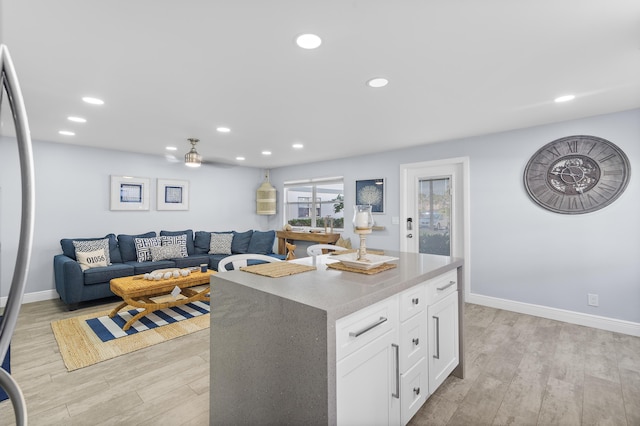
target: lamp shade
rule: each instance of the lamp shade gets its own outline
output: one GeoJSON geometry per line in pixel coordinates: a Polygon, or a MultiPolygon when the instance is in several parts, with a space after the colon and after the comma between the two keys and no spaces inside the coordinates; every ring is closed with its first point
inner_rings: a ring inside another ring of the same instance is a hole
{"type": "Polygon", "coordinates": [[[268,181],[264,181],[258,189],[256,195],[256,213],[259,215],[272,215],[276,214],[276,190],[268,181]]]}
{"type": "Polygon", "coordinates": [[[189,152],[185,156],[185,165],[191,167],[200,167],[202,162],[202,157],[197,151],[195,147],[196,143],[200,140],[193,138],[188,139],[192,146],[189,152]]]}

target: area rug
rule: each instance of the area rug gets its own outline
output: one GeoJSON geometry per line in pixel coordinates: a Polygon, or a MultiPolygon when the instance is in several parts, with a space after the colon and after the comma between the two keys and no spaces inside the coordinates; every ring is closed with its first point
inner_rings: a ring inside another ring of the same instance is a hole
{"type": "Polygon", "coordinates": [[[63,361],[68,371],[72,371],[123,355],[185,335],[208,328],[210,324],[210,317],[207,313],[178,321],[171,322],[164,319],[166,324],[153,327],[136,323],[133,328],[147,328],[147,330],[136,330],[128,335],[103,342],[101,338],[94,332],[89,324],[91,320],[107,316],[112,309],[87,314],[76,317],[51,322],[52,329],[60,350],[63,361]]]}

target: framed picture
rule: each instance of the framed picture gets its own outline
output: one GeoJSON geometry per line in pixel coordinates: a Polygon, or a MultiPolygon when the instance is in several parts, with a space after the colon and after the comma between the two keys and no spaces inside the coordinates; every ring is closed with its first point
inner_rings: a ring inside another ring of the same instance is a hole
{"type": "Polygon", "coordinates": [[[384,214],[385,198],[385,179],[379,177],[378,179],[356,180],[356,205],[371,205],[373,214],[384,214]]]}
{"type": "Polygon", "coordinates": [[[189,181],[182,180],[157,179],[157,210],[189,210],[189,181]]]}
{"type": "Polygon", "coordinates": [[[125,176],[118,176],[110,175],[111,182],[110,201],[110,210],[149,210],[149,203],[150,181],[148,178],[144,178],[125,176]]]}

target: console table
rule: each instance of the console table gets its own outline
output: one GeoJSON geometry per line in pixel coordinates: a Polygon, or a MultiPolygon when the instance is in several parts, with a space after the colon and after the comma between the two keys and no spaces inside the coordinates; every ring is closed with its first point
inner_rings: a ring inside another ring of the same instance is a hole
{"type": "Polygon", "coordinates": [[[314,233],[306,232],[284,231],[277,231],[276,236],[278,239],[278,254],[286,254],[285,240],[297,240],[314,242],[320,244],[334,244],[340,238],[340,234],[334,233],[314,233]]]}

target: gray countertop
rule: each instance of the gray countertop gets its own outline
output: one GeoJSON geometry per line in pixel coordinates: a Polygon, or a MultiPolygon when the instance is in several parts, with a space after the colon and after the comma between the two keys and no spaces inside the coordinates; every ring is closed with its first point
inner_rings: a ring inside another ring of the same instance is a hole
{"type": "MultiPolygon", "coordinates": [[[[399,252],[385,251],[386,255],[400,258],[390,263],[396,263],[398,267],[372,275],[328,269],[322,262],[329,257],[318,258],[318,270],[277,278],[270,278],[242,271],[230,271],[212,276],[211,282],[214,286],[217,280],[229,281],[276,296],[326,311],[328,319],[334,320],[340,318],[427,280],[459,267],[464,263],[461,259],[451,257],[399,252]]],[[[300,259],[300,263],[310,262],[310,259],[300,259]]]]}

